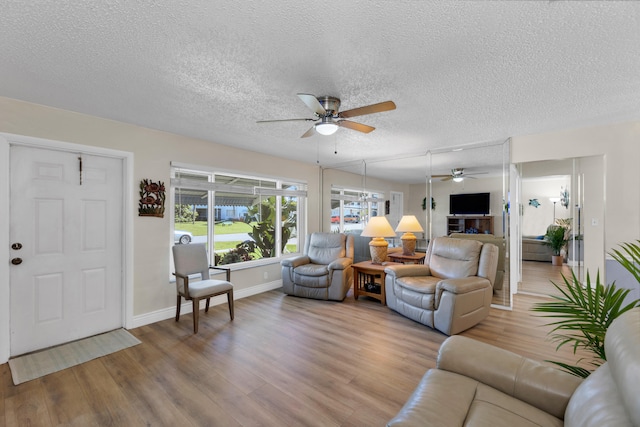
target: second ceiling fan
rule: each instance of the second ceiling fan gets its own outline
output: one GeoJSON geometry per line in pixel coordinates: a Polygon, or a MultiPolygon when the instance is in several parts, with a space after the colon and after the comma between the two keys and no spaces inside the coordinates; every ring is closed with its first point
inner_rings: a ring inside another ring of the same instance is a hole
{"type": "Polygon", "coordinates": [[[347,128],[361,132],[368,133],[374,130],[374,127],[351,121],[346,119],[353,117],[393,110],[397,107],[393,101],[388,101],[343,111],[339,111],[340,103],[340,99],[335,97],[327,96],[321,96],[317,97],[313,95],[300,93],[296,95],[311,109],[314,114],[313,118],[282,119],[270,120],[261,120],[256,123],[280,122],[287,121],[311,121],[316,122],[310,129],[301,136],[301,138],[309,137],[316,133],[324,135],[330,135],[336,132],[339,127],[347,128]]]}
{"type": "Polygon", "coordinates": [[[453,180],[455,182],[461,182],[466,178],[475,179],[474,175],[485,174],[488,172],[465,173],[463,168],[455,168],[451,169],[451,173],[446,175],[432,175],[431,178],[437,178],[443,181],[453,180]]]}

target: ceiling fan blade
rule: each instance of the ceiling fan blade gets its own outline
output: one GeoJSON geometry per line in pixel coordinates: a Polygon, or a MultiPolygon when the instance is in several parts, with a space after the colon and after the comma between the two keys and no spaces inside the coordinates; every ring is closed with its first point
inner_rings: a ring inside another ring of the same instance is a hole
{"type": "Polygon", "coordinates": [[[304,94],[300,93],[296,95],[313,111],[313,112],[319,116],[324,116],[327,112],[314,95],[308,94],[304,94]]]}
{"type": "Polygon", "coordinates": [[[445,175],[431,175],[431,178],[444,178],[451,177],[450,173],[445,175]]]}
{"type": "Polygon", "coordinates": [[[297,121],[316,121],[316,119],[310,118],[298,118],[294,119],[284,119],[264,120],[259,120],[255,122],[257,123],[265,123],[278,122],[297,121]]]}
{"type": "Polygon", "coordinates": [[[342,118],[349,118],[362,115],[377,113],[396,109],[396,104],[392,101],[387,101],[379,103],[353,109],[340,112],[338,116],[342,118]]]}
{"type": "Polygon", "coordinates": [[[345,120],[341,120],[336,122],[338,126],[347,128],[361,132],[366,133],[368,133],[376,129],[373,127],[359,123],[351,121],[345,120]]]}
{"type": "Polygon", "coordinates": [[[303,138],[304,138],[312,136],[315,134],[315,126],[313,126],[300,137],[303,138]]]}

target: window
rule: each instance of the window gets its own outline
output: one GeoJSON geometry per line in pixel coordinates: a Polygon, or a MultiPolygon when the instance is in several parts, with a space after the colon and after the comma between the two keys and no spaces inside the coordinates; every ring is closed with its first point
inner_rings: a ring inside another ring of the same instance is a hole
{"type": "Polygon", "coordinates": [[[292,181],[202,170],[173,166],[171,185],[174,209],[174,244],[206,243],[212,265],[235,264],[279,257],[285,254],[299,252],[298,235],[304,235],[304,209],[306,202],[306,185],[292,181]]]}
{"type": "Polygon", "coordinates": [[[377,216],[379,211],[383,208],[384,194],[382,193],[369,192],[365,193],[361,190],[353,190],[333,187],[331,193],[331,230],[334,232],[347,232],[351,230],[362,230],[368,220],[371,216],[377,216]]]}

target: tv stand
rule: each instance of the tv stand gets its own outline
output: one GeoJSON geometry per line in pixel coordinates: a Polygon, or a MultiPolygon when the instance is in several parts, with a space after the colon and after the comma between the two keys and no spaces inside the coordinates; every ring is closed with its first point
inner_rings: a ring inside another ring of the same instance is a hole
{"type": "Polygon", "coordinates": [[[447,235],[454,233],[466,233],[473,230],[479,234],[493,234],[493,216],[489,215],[466,215],[462,216],[447,216],[447,235]]]}

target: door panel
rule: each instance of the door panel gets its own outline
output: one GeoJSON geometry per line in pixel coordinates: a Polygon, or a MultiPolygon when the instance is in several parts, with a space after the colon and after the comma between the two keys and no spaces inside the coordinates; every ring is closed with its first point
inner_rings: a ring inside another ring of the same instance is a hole
{"type": "Polygon", "coordinates": [[[11,266],[11,352],[13,356],[122,327],[122,242],[123,218],[122,177],[123,167],[121,159],[20,146],[11,146],[10,243],[22,243],[22,249],[12,251],[12,257],[22,257],[22,264],[11,266]]]}

